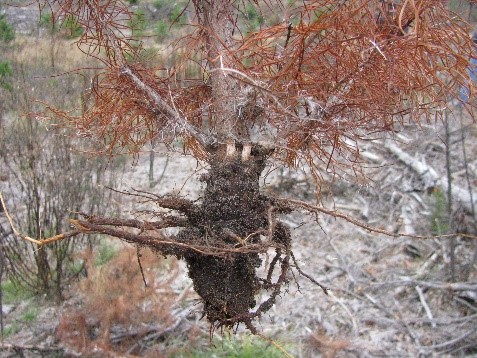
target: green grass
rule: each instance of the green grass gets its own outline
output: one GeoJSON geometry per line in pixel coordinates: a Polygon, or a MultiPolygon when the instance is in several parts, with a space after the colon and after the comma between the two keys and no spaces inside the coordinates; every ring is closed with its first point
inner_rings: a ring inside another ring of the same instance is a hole
{"type": "Polygon", "coordinates": [[[5,281],[2,285],[3,302],[8,304],[17,303],[24,300],[31,298],[33,296],[32,292],[31,292],[9,280],[5,281]]]}
{"type": "Polygon", "coordinates": [[[19,324],[15,322],[5,327],[3,333],[4,337],[7,337],[13,335],[17,333],[21,330],[21,328],[19,324]]]}
{"type": "Polygon", "coordinates": [[[195,350],[185,353],[177,354],[172,357],[176,358],[254,358],[258,357],[263,358],[284,358],[284,353],[274,346],[267,342],[266,342],[259,338],[253,337],[246,337],[244,338],[238,338],[224,339],[222,343],[219,343],[214,347],[204,350],[195,350]]]}
{"type": "Polygon", "coordinates": [[[22,315],[21,317],[22,321],[27,322],[25,323],[30,323],[36,320],[38,316],[38,308],[36,307],[29,307],[22,315]]]}
{"type": "Polygon", "coordinates": [[[13,74],[12,68],[9,62],[5,61],[0,61],[0,87],[1,87],[11,92],[14,89],[9,81],[9,79],[13,74]]]}
{"type": "Polygon", "coordinates": [[[431,230],[434,235],[440,235],[448,233],[449,227],[449,221],[447,209],[447,198],[444,192],[438,190],[434,190],[432,194],[433,204],[431,219],[431,230]]]}

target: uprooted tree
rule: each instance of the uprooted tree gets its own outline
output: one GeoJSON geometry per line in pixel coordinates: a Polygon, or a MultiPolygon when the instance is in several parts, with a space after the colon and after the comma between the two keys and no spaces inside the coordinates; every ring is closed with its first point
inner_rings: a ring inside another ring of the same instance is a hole
{"type": "Polygon", "coordinates": [[[271,308],[287,281],[289,271],[294,268],[303,274],[294,260],[290,230],[278,218],[296,209],[327,213],[320,206],[264,195],[260,190],[259,179],[267,163],[273,161],[284,166],[308,166],[319,190],[325,172],[338,176],[359,171],[359,141],[377,132],[392,131],[397,123],[408,121],[428,121],[440,116],[463,87],[474,93],[468,72],[469,62],[474,50],[467,24],[448,10],[445,0],[394,1],[362,0],[341,1],[317,0],[287,5],[279,1],[193,0],[188,2],[193,18],[190,34],[173,45],[182,53],[180,61],[167,71],[147,67],[141,62],[137,47],[133,46],[127,24],[132,14],[119,0],[43,0],[40,7],[50,7],[56,19],[75,18],[84,31],[77,44],[87,55],[101,60],[105,68],[92,83],[87,110],[80,116],[48,107],[50,116],[74,127],[78,135],[95,137],[105,142],[110,155],[119,150],[135,151],[152,139],[168,144],[180,136],[187,151],[208,165],[208,173],[201,176],[205,189],[199,202],[172,195],[160,196],[153,193],[135,193],[160,207],[149,220],[104,218],[85,214],[71,221],[74,230],[45,240],[41,244],[83,233],[101,233],[141,246],[146,246],[163,255],[172,255],[187,262],[189,274],[204,306],[204,313],[213,327],[234,326],[243,323],[253,332],[257,332],[252,321],[271,308]],[[253,6],[265,15],[273,11],[283,13],[282,22],[245,35],[247,16],[244,6],[253,6]],[[200,77],[175,82],[176,74],[191,61],[200,68],[200,77]],[[264,277],[256,275],[268,250],[275,250],[264,277]],[[260,291],[268,291],[268,299],[256,303],[255,296],[260,291]],[[166,228],[180,228],[176,235],[166,234],[166,228]]]}

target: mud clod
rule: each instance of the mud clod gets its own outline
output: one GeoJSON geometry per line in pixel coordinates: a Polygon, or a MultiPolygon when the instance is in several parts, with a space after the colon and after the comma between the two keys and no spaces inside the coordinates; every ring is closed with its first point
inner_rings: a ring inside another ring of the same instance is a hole
{"type": "MultiPolygon", "coordinates": [[[[199,244],[215,248],[234,249],[238,247],[246,248],[250,245],[259,245],[270,236],[270,225],[279,229],[272,236],[273,241],[284,247],[289,245],[289,233],[282,224],[270,223],[271,200],[259,192],[259,178],[264,166],[262,160],[249,160],[243,163],[238,159],[233,161],[213,161],[208,173],[201,178],[206,184],[202,201],[197,207],[193,214],[189,216],[190,225],[181,231],[177,238],[181,242],[191,244],[199,244]]],[[[216,327],[225,326],[231,327],[243,321],[250,329],[253,318],[267,310],[271,307],[282,283],[263,285],[264,280],[257,277],[256,268],[260,266],[262,261],[258,252],[264,252],[264,247],[260,250],[250,250],[246,252],[233,252],[233,250],[223,250],[227,253],[221,256],[205,254],[192,250],[181,253],[180,257],[186,260],[195,291],[199,294],[204,305],[204,313],[211,324],[216,327]],[[257,307],[255,296],[260,289],[271,289],[273,298],[266,305],[257,307]]]]}

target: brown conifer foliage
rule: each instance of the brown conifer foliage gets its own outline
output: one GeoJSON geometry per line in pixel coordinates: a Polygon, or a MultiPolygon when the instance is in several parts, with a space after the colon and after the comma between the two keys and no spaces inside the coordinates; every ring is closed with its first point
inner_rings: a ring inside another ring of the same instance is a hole
{"type": "MultiPolygon", "coordinates": [[[[294,261],[289,230],[278,218],[279,214],[307,208],[299,203],[265,196],[259,191],[259,178],[267,162],[273,160],[291,166],[301,163],[310,167],[319,185],[322,171],[340,173],[359,169],[358,141],[378,132],[393,131],[395,123],[406,121],[429,121],[439,116],[451,100],[458,99],[462,87],[467,86],[472,96],[474,91],[468,72],[470,58],[475,53],[467,24],[447,10],[446,2],[438,0],[390,1],[366,0],[316,0],[286,5],[279,1],[193,0],[187,5],[194,8],[193,32],[174,45],[184,54],[175,70],[191,61],[200,64],[203,73],[200,79],[190,78],[183,87],[173,80],[173,73],[160,77],[160,72],[141,63],[136,48],[131,45],[127,24],[132,15],[122,2],[115,0],[41,0],[41,7],[50,6],[58,20],[73,15],[85,30],[77,44],[86,55],[101,59],[105,69],[93,83],[88,110],[81,117],[50,108],[52,115],[75,127],[80,135],[95,136],[106,142],[109,154],[119,150],[136,151],[153,138],[167,143],[180,136],[193,155],[209,164],[209,172],[201,179],[207,184],[202,200],[197,203],[181,198],[139,192],[134,194],[176,212],[176,216],[156,212],[156,221],[122,220],[85,216],[80,220],[70,220],[76,229],[73,233],[102,233],[139,245],[148,246],[164,255],[173,255],[187,261],[191,279],[204,304],[204,312],[214,328],[244,323],[254,333],[253,320],[269,310],[285,284],[291,265],[303,274],[294,261]],[[246,34],[244,7],[248,2],[265,14],[279,10],[284,16],[280,23],[246,34]],[[275,252],[265,277],[257,277],[256,268],[262,264],[262,255],[272,248],[275,252]],[[257,304],[254,297],[259,290],[269,291],[269,299],[257,304]],[[161,228],[181,227],[179,234],[167,236],[161,228]]],[[[312,213],[320,210],[310,206],[312,213]]]]}

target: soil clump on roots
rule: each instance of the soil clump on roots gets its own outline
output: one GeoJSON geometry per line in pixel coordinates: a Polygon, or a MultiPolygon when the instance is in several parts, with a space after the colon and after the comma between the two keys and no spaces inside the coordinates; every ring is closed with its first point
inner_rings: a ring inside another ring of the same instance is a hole
{"type": "Polygon", "coordinates": [[[222,161],[214,160],[208,173],[200,179],[207,184],[202,201],[188,215],[189,225],[178,234],[177,239],[181,243],[199,245],[215,249],[213,254],[189,250],[182,251],[179,257],[185,259],[195,290],[202,299],[204,306],[204,313],[213,327],[231,327],[242,322],[251,330],[255,330],[252,324],[253,319],[269,309],[272,305],[286,279],[286,275],[282,274],[276,283],[271,282],[275,266],[279,260],[283,270],[288,270],[288,257],[286,253],[290,247],[290,235],[288,229],[274,218],[278,211],[271,198],[261,194],[259,188],[259,177],[265,166],[263,158],[258,157],[243,162],[239,159],[222,161]],[[277,255],[270,266],[267,277],[261,278],[257,276],[257,269],[263,263],[260,255],[272,246],[276,247],[277,255]],[[257,304],[254,296],[262,289],[272,290],[270,298],[253,311],[257,304]],[[281,252],[285,252],[285,257],[280,260],[281,252]]]}
{"type": "MultiPolygon", "coordinates": [[[[216,153],[209,161],[210,170],[200,178],[206,185],[199,203],[173,195],[160,196],[142,191],[128,194],[143,198],[164,209],[171,210],[181,215],[171,215],[169,211],[155,211],[153,215],[161,219],[156,221],[124,220],[82,215],[85,220],[69,220],[77,228],[73,233],[97,233],[106,234],[140,246],[146,246],[165,256],[170,255],[186,261],[193,284],[204,305],[204,313],[211,325],[211,329],[222,327],[233,327],[243,322],[252,333],[258,333],[252,322],[272,307],[283,286],[287,281],[287,273],[290,268],[290,259],[294,261],[289,229],[277,219],[277,214],[290,212],[290,208],[281,201],[260,193],[259,180],[269,152],[259,147],[252,150],[248,158],[233,156],[225,157],[216,153]],[[268,262],[262,278],[257,275],[257,270],[262,264],[262,256],[271,250],[275,251],[274,257],[268,262]],[[255,300],[255,296],[259,292],[268,292],[268,298],[259,304],[255,300]],[[167,235],[161,230],[173,227],[180,228],[178,235],[167,235]]],[[[296,270],[301,273],[295,262],[296,270]]]]}

